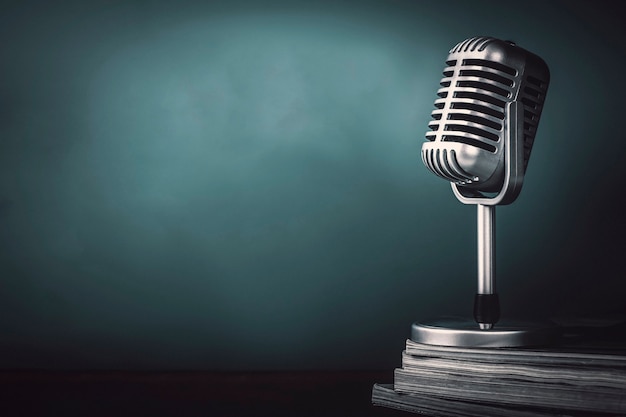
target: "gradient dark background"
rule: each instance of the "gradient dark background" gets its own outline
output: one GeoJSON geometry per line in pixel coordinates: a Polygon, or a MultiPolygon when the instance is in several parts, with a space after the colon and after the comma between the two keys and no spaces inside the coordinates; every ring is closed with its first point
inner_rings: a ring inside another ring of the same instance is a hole
{"type": "Polygon", "coordinates": [[[437,314],[470,314],[475,286],[475,208],[458,203],[447,183],[427,172],[418,157],[448,49],[468,36],[487,35],[511,40],[545,58],[553,76],[522,194],[515,204],[497,210],[498,286],[505,316],[603,315],[626,312],[624,192],[626,142],[623,134],[626,56],[624,14],[609,2],[551,1],[424,1],[260,2],[250,0],[221,2],[179,1],[2,2],[0,15],[0,368],[100,369],[390,369],[397,365],[412,321],[437,314]]]}

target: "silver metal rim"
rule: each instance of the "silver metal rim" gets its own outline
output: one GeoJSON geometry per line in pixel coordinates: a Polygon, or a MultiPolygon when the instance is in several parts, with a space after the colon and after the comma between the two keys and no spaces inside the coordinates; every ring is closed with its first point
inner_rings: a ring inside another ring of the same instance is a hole
{"type": "Polygon", "coordinates": [[[442,346],[475,347],[515,347],[548,345],[557,343],[561,334],[557,326],[549,323],[545,323],[518,321],[501,321],[489,330],[481,330],[478,324],[472,320],[460,318],[442,318],[413,323],[411,330],[411,340],[418,343],[442,346]]]}

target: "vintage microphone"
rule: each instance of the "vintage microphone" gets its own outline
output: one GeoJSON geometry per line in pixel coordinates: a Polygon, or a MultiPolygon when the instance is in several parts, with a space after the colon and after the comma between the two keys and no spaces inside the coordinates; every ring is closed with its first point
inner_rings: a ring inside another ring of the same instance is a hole
{"type": "Polygon", "coordinates": [[[499,323],[500,313],[498,296],[495,287],[495,207],[513,203],[520,192],[546,95],[550,77],[548,66],[540,57],[510,42],[488,37],[474,37],[462,41],[450,50],[432,113],[432,119],[421,154],[423,162],[430,171],[451,183],[453,191],[459,202],[477,205],[478,257],[478,286],[474,307],[474,320],[442,319],[413,323],[410,339],[421,343],[457,346],[522,346],[548,343],[556,333],[551,326],[535,323],[505,322],[499,323]]]}

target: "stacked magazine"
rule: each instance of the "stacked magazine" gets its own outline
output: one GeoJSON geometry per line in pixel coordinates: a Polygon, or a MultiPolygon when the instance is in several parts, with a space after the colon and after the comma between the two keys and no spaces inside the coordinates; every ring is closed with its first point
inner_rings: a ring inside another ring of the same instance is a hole
{"type": "Polygon", "coordinates": [[[551,416],[583,416],[626,415],[626,352],[621,345],[563,345],[547,348],[472,348],[426,345],[407,340],[406,349],[402,354],[402,367],[395,370],[393,385],[376,384],[373,389],[372,404],[433,416],[495,416],[512,417],[551,416]]]}

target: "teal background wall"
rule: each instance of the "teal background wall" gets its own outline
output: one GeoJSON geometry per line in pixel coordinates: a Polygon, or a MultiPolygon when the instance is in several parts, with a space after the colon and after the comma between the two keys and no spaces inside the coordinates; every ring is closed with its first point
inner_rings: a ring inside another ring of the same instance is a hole
{"type": "Polygon", "coordinates": [[[95,369],[390,369],[397,365],[412,321],[437,314],[470,314],[475,286],[475,212],[455,199],[448,184],[427,172],[418,157],[448,49],[469,36],[488,35],[512,40],[543,57],[551,68],[552,82],[522,193],[516,204],[498,209],[497,230],[498,284],[505,316],[625,313],[623,189],[626,144],[622,130],[626,84],[621,80],[626,54],[623,13],[603,2],[401,1],[286,2],[114,1],[67,2],[13,1],[0,8],[0,368],[95,369]]]}

